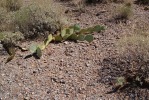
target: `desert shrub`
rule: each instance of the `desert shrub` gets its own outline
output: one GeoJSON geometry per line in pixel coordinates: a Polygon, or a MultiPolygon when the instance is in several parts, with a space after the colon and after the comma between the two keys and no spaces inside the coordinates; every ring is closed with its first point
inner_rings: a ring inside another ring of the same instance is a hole
{"type": "Polygon", "coordinates": [[[24,37],[22,33],[18,31],[18,32],[2,31],[4,32],[0,32],[0,41],[5,41],[9,42],[16,43],[16,42],[24,39],[24,37]]]}
{"type": "Polygon", "coordinates": [[[9,12],[8,14],[7,10],[1,7],[0,10],[0,24],[1,28],[0,26],[0,32],[5,31],[15,31],[16,28],[15,27],[14,19],[13,12],[9,12]]]}
{"type": "MultiPolygon", "coordinates": [[[[120,57],[124,57],[128,60],[130,61],[130,65],[129,65],[131,69],[132,73],[129,73],[131,75],[133,75],[134,72],[134,76],[137,76],[142,78],[147,79],[149,78],[149,65],[148,67],[149,63],[149,33],[147,32],[145,33],[143,32],[139,34],[134,34],[130,36],[126,36],[120,39],[117,44],[118,49],[118,53],[120,57]]],[[[125,73],[127,74],[129,74],[127,73],[125,73]]]]}
{"type": "Polygon", "coordinates": [[[1,6],[0,11],[0,24],[1,28],[0,26],[0,31],[3,31],[4,27],[4,23],[3,23],[6,17],[7,11],[3,8],[1,6]]]}
{"type": "Polygon", "coordinates": [[[18,25],[20,31],[24,33],[26,37],[28,37],[43,33],[45,31],[50,31],[51,27],[50,29],[50,25],[52,26],[53,26],[52,24],[53,19],[51,20],[47,21],[49,20],[48,19],[45,12],[40,9],[39,7],[35,6],[31,5],[33,6],[25,7],[23,8],[18,11],[14,14],[15,18],[15,24],[18,25]],[[51,21],[51,24],[50,22],[48,21],[51,21]],[[48,24],[50,24],[49,27],[48,24]]]}
{"type": "Polygon", "coordinates": [[[120,54],[128,56],[132,55],[135,57],[133,58],[138,58],[138,57],[142,59],[144,60],[142,61],[146,61],[149,60],[149,34],[145,33],[140,33],[142,34],[135,34],[131,36],[126,36],[119,40],[118,45],[120,53],[120,54]]]}
{"type": "Polygon", "coordinates": [[[0,3],[1,7],[8,9],[6,10],[9,11],[14,11],[19,10],[22,6],[22,0],[1,0],[0,3]]]}
{"type": "Polygon", "coordinates": [[[131,5],[129,3],[125,3],[127,4],[121,5],[116,9],[116,13],[114,10],[114,18],[117,20],[126,20],[130,19],[133,14],[133,10],[131,5]]]}
{"type": "Polygon", "coordinates": [[[54,32],[55,31],[67,23],[66,17],[63,15],[63,11],[64,11],[62,7],[61,6],[56,4],[51,1],[53,0],[46,0],[42,1],[38,0],[34,1],[35,0],[32,0],[18,10],[16,11],[11,12],[7,12],[7,8],[6,10],[4,7],[0,9],[4,9],[0,11],[1,15],[0,16],[0,25],[2,26],[0,29],[0,31],[13,31],[11,32],[17,31],[21,31],[24,35],[26,38],[35,37],[47,34],[50,32],[54,32]]]}
{"type": "Polygon", "coordinates": [[[61,17],[56,14],[55,12],[51,11],[45,11],[41,8],[37,6],[33,5],[31,6],[22,8],[22,9],[15,13],[15,21],[18,26],[20,31],[27,34],[26,35],[26,36],[30,36],[37,35],[44,33],[47,31],[55,31],[61,27],[63,23],[62,24],[61,17]]]}
{"type": "Polygon", "coordinates": [[[104,59],[102,63],[102,67],[100,70],[99,74],[101,78],[100,81],[101,82],[112,85],[113,85],[114,90],[116,88],[119,90],[114,92],[122,92],[126,94],[126,95],[130,97],[130,93],[132,95],[138,95],[139,100],[140,99],[142,95],[140,94],[147,93],[143,95],[148,97],[149,91],[145,92],[148,88],[149,84],[149,40],[149,33],[147,32],[142,32],[140,33],[122,37],[123,38],[119,39],[116,45],[117,47],[118,55],[114,57],[109,57],[104,59]],[[122,77],[125,80],[122,80],[123,84],[119,84],[118,85],[117,80],[122,77]],[[142,91],[142,88],[144,88],[146,89],[142,91]],[[134,91],[136,92],[131,92],[134,91]],[[141,91],[143,92],[140,92],[141,91]]]}
{"type": "Polygon", "coordinates": [[[1,7],[0,8],[0,23],[1,23],[3,19],[4,19],[7,12],[6,10],[1,7]]]}
{"type": "Polygon", "coordinates": [[[149,84],[149,53],[149,34],[147,31],[146,33],[142,32],[139,34],[134,34],[131,36],[126,36],[118,41],[118,45],[117,45],[119,49],[118,50],[119,56],[126,60],[125,64],[126,64],[127,67],[125,68],[121,68],[124,70],[123,75],[123,76],[127,78],[130,83],[132,82],[132,83],[137,85],[142,88],[147,88],[149,84]]]}
{"type": "Polygon", "coordinates": [[[148,97],[149,91],[148,92],[149,80],[149,34],[147,33],[143,33],[143,32],[140,34],[134,34],[130,36],[126,36],[122,38],[118,41],[116,45],[118,53],[118,55],[114,57],[109,57],[104,59],[102,63],[102,67],[99,72],[100,77],[101,75],[100,82],[106,83],[104,84],[112,85],[115,90],[117,87],[117,91],[114,92],[119,92],[123,93],[128,96],[131,97],[131,95],[139,95],[135,97],[135,99],[139,99],[148,97]],[[118,84],[117,82],[123,82],[122,84],[118,84]],[[143,91],[140,89],[145,88],[143,91]],[[120,77],[123,80],[119,80],[120,77]]]}

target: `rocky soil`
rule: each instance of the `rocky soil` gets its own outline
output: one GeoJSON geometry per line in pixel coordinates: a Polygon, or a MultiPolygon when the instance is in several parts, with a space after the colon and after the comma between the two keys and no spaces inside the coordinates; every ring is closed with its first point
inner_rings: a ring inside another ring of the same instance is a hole
{"type": "MultiPolygon", "coordinates": [[[[112,88],[104,84],[99,81],[101,77],[99,71],[102,66],[102,62],[106,57],[113,56],[117,55],[115,43],[123,36],[121,35],[130,34],[133,32],[132,27],[134,25],[137,23],[141,24],[140,27],[142,27],[145,23],[149,23],[149,11],[145,11],[142,6],[133,5],[134,9],[134,16],[129,20],[125,23],[116,23],[112,21],[113,10],[117,4],[112,3],[108,4],[99,4],[88,6],[82,9],[85,11],[76,10],[78,8],[71,6],[67,3],[62,3],[62,5],[66,7],[67,11],[66,15],[70,18],[71,23],[73,24],[77,23],[81,25],[81,27],[86,27],[99,24],[105,26],[106,30],[100,33],[94,33],[94,40],[92,43],[82,42],[78,42],[76,43],[71,41],[67,41],[62,43],[52,43],[44,50],[42,58],[37,60],[33,58],[24,59],[25,56],[29,54],[29,52],[21,53],[23,52],[17,51],[16,57],[9,63],[5,64],[6,58],[7,60],[8,55],[1,46],[0,49],[0,99],[3,100],[125,100],[119,97],[118,93],[108,94],[105,93],[112,88]]],[[[23,42],[22,46],[26,47],[30,45],[33,41],[28,42],[23,42]]],[[[135,100],[134,98],[129,100],[135,100]]]]}

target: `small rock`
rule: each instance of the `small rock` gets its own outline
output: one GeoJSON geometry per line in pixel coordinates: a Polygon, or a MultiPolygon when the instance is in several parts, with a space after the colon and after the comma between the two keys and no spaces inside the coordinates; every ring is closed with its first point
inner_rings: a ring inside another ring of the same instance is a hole
{"type": "Polygon", "coordinates": [[[70,43],[67,41],[65,41],[64,44],[66,44],[66,45],[70,43]]]}
{"type": "Polygon", "coordinates": [[[49,90],[48,89],[47,94],[51,93],[51,90],[49,90]]]}
{"type": "Polygon", "coordinates": [[[85,63],[86,67],[90,67],[91,64],[87,63],[85,63]]]}

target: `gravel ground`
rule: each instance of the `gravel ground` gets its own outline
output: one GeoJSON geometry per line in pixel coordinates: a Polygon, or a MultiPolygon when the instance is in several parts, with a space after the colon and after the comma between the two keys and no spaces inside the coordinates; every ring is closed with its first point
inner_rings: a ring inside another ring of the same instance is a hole
{"type": "MultiPolygon", "coordinates": [[[[98,70],[100,70],[103,59],[107,57],[116,55],[115,43],[121,36],[125,34],[130,34],[133,30],[130,28],[138,21],[144,21],[145,23],[149,22],[149,12],[144,10],[136,5],[134,5],[135,10],[134,11],[135,16],[126,23],[121,23],[117,24],[109,21],[112,17],[112,9],[118,4],[106,4],[108,5],[99,4],[86,7],[84,13],[79,11],[74,12],[75,7],[69,7],[67,3],[62,4],[70,11],[66,15],[70,17],[72,23],[79,23],[83,27],[91,26],[98,24],[105,26],[106,30],[100,33],[94,33],[95,40],[91,43],[83,42],[79,42],[75,43],[73,42],[67,41],[63,43],[52,43],[44,50],[43,55],[41,59],[37,60],[33,58],[23,59],[30,52],[21,53],[23,52],[18,51],[16,56],[10,63],[4,64],[8,56],[1,46],[0,49],[0,56],[1,54],[0,61],[0,96],[1,100],[118,100],[117,94],[104,94],[112,88],[108,86],[99,82],[99,75],[98,70]]],[[[33,42],[24,42],[21,46],[28,46],[33,42]]]]}

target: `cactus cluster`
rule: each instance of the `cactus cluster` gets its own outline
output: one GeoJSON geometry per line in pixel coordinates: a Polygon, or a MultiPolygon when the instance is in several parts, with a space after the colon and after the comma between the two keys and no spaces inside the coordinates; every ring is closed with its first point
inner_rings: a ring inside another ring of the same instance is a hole
{"type": "Polygon", "coordinates": [[[75,24],[75,25],[65,28],[64,28],[57,32],[58,33],[54,35],[50,34],[49,34],[48,38],[44,40],[44,42],[39,45],[33,44],[30,46],[30,49],[31,53],[36,54],[36,57],[40,58],[42,56],[42,52],[41,51],[45,49],[48,44],[52,41],[61,42],[68,40],[78,41],[76,40],[83,41],[92,42],[93,40],[93,35],[91,33],[95,32],[99,32],[105,29],[103,28],[105,27],[98,25],[96,25],[96,26],[83,29],[81,29],[79,25],[75,24]]]}
{"type": "MultiPolygon", "coordinates": [[[[56,32],[56,34],[50,33],[52,34],[49,34],[47,38],[40,44],[30,44],[32,45],[28,48],[30,49],[23,48],[19,46],[11,41],[3,41],[5,40],[4,38],[6,34],[0,34],[0,39],[1,43],[9,55],[10,57],[9,56],[6,62],[7,63],[13,59],[15,55],[16,48],[20,49],[22,51],[28,51],[28,49],[31,53],[30,57],[31,56],[33,56],[39,59],[40,57],[41,59],[42,54],[42,50],[43,50],[47,47],[49,43],[53,41],[58,42],[63,42],[67,40],[78,41],[76,40],[81,41],[85,41],[89,42],[89,43],[93,41],[93,39],[94,39],[92,34],[91,33],[95,32],[99,32],[105,29],[103,28],[105,27],[98,25],[92,27],[81,29],[79,25],[75,24],[77,25],[75,25],[68,27],[63,28],[59,31],[56,32]]],[[[8,39],[8,40],[12,40],[9,36],[8,39]]],[[[13,37],[18,40],[14,35],[13,37]]]]}

